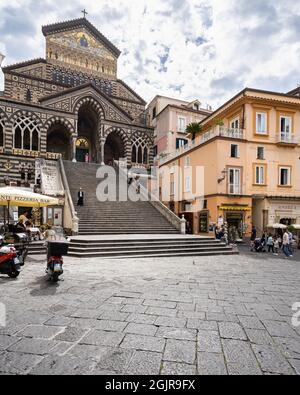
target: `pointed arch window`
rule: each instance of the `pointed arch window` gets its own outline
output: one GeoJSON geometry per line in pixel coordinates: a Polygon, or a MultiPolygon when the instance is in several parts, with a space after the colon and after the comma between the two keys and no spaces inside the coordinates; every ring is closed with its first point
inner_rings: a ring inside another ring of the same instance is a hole
{"type": "Polygon", "coordinates": [[[142,148],[140,145],[138,148],[138,158],[137,162],[140,164],[144,163],[143,162],[143,159],[142,148]]]}
{"type": "Polygon", "coordinates": [[[137,162],[137,151],[136,146],[133,146],[132,149],[132,162],[135,163],[137,162]]]}
{"type": "Polygon", "coordinates": [[[148,148],[146,147],[144,147],[143,163],[144,164],[148,164],[148,148]]]}
{"type": "Polygon", "coordinates": [[[33,131],[32,136],[32,150],[35,151],[39,151],[39,135],[37,131],[35,131],[37,130],[33,131]]]}
{"type": "Polygon", "coordinates": [[[38,151],[39,147],[40,133],[39,128],[35,120],[31,118],[26,116],[22,116],[17,119],[13,127],[14,141],[14,148],[38,151]]]}
{"type": "Polygon", "coordinates": [[[17,127],[15,131],[15,140],[14,147],[18,149],[21,149],[22,147],[22,133],[20,127],[17,127]]]}
{"type": "Polygon", "coordinates": [[[132,146],[132,163],[135,163],[144,165],[148,165],[149,163],[149,151],[150,143],[146,137],[140,136],[138,136],[133,139],[132,146]]]}

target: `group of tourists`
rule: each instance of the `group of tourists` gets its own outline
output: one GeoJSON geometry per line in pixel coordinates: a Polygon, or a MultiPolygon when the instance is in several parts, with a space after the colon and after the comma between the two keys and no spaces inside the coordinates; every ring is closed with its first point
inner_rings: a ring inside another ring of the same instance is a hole
{"type": "Polygon", "coordinates": [[[275,235],[263,233],[261,238],[257,237],[257,231],[255,227],[253,227],[251,237],[251,251],[272,253],[277,256],[282,251],[286,258],[293,258],[294,250],[294,246],[295,242],[293,234],[287,229],[283,232],[279,232],[279,233],[275,235]]]}

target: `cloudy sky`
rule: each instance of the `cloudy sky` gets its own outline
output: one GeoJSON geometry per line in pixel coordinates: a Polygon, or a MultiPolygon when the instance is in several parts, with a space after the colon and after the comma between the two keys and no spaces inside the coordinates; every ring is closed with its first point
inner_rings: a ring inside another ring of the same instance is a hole
{"type": "Polygon", "coordinates": [[[62,0],[0,0],[0,51],[6,55],[5,65],[28,59],[45,56],[44,39],[41,33],[41,25],[81,17],[81,10],[85,7],[89,13],[88,19],[123,52],[119,60],[119,76],[148,101],[157,93],[189,100],[199,98],[205,107],[207,103],[216,107],[246,86],[256,88],[286,92],[300,84],[300,0],[62,0]]]}

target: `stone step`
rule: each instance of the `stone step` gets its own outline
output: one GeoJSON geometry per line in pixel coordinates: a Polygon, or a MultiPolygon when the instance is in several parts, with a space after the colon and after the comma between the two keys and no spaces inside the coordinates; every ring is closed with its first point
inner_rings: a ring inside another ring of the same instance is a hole
{"type": "Polygon", "coordinates": [[[185,252],[177,251],[164,251],[166,250],[156,251],[154,254],[151,250],[148,254],[147,251],[136,253],[120,255],[116,254],[117,255],[107,255],[95,253],[70,253],[69,256],[78,257],[78,258],[97,257],[105,259],[119,259],[148,258],[171,257],[187,257],[206,256],[229,255],[238,255],[238,252],[227,248],[228,249],[220,250],[194,251],[190,252],[184,251],[185,252]]]}
{"type": "Polygon", "coordinates": [[[71,240],[72,245],[77,246],[113,246],[122,245],[126,243],[126,245],[153,245],[168,244],[172,244],[178,245],[183,244],[187,245],[188,244],[192,245],[195,244],[206,244],[204,245],[216,244],[218,245],[222,243],[212,238],[208,238],[186,239],[187,238],[177,239],[173,237],[172,238],[164,239],[163,238],[153,239],[150,238],[137,240],[128,239],[104,240],[106,239],[101,240],[81,239],[76,238],[71,240]]]}
{"type": "Polygon", "coordinates": [[[107,253],[111,252],[113,254],[117,253],[121,251],[127,253],[136,252],[143,251],[141,252],[150,251],[165,251],[169,250],[176,251],[180,250],[181,251],[185,250],[192,251],[211,251],[212,247],[216,250],[224,250],[229,248],[224,244],[216,245],[214,246],[208,245],[210,246],[201,245],[203,246],[194,245],[196,246],[186,245],[181,245],[179,249],[178,246],[170,244],[171,245],[164,244],[162,245],[152,246],[146,245],[134,246],[130,246],[126,245],[122,246],[98,247],[99,248],[91,247],[86,247],[84,248],[80,247],[70,246],[69,253],[85,251],[83,252],[88,253],[93,252],[98,253],[107,253]]]}
{"type": "Polygon", "coordinates": [[[139,234],[150,234],[148,235],[155,234],[161,234],[162,236],[165,234],[178,234],[178,232],[175,228],[174,230],[170,230],[162,232],[156,231],[158,230],[150,231],[144,230],[140,232],[134,231],[136,230],[118,231],[119,230],[113,231],[91,231],[83,232],[85,231],[79,232],[79,235],[89,235],[93,236],[102,235],[114,235],[139,234]]]}

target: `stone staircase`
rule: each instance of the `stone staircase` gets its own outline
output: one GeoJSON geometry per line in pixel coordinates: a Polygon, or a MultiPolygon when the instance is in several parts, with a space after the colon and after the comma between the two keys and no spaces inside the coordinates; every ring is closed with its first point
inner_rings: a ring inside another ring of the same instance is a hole
{"type": "Polygon", "coordinates": [[[128,234],[179,234],[178,230],[148,202],[139,201],[137,202],[129,201],[124,202],[116,201],[99,202],[96,196],[96,189],[101,180],[96,178],[96,174],[99,164],[74,163],[65,161],[64,165],[69,184],[70,191],[73,199],[74,205],[79,217],[79,235],[105,235],[128,234]],[[85,193],[85,207],[76,207],[77,203],[77,195],[80,187],[82,187],[85,193]]]}
{"type": "Polygon", "coordinates": [[[222,243],[211,238],[183,236],[175,235],[171,237],[165,236],[154,236],[142,237],[136,234],[136,238],[123,238],[120,236],[116,239],[103,238],[103,239],[89,239],[77,237],[72,240],[68,255],[79,258],[84,257],[93,257],[126,259],[127,258],[174,257],[181,257],[227,255],[237,254],[239,252],[231,250],[232,248],[222,243]]]}
{"type": "MultiPolygon", "coordinates": [[[[122,258],[184,257],[239,254],[235,250],[221,242],[208,237],[188,236],[180,235],[179,231],[148,201],[118,201],[99,202],[96,196],[96,189],[101,180],[96,178],[96,173],[100,165],[95,164],[77,163],[64,161],[64,167],[73,201],[79,217],[79,235],[72,238],[68,255],[79,258],[94,257],[123,259],[122,258]],[[85,193],[85,207],[77,207],[77,194],[81,186],[85,193]]],[[[126,193],[128,188],[125,182],[126,193]]]]}
{"type": "Polygon", "coordinates": [[[44,241],[35,241],[31,243],[30,243],[28,248],[29,250],[29,255],[46,255],[46,247],[44,241]]]}

